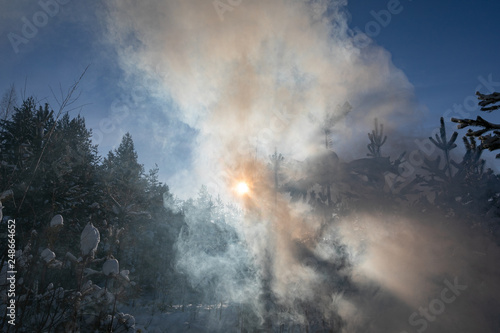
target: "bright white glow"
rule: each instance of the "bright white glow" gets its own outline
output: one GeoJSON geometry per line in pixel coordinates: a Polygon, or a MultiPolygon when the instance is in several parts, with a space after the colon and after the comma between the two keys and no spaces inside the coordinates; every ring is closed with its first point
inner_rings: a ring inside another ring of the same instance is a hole
{"type": "Polygon", "coordinates": [[[236,189],[237,193],[240,195],[244,195],[249,192],[249,188],[247,184],[245,182],[241,182],[237,184],[236,189]]]}

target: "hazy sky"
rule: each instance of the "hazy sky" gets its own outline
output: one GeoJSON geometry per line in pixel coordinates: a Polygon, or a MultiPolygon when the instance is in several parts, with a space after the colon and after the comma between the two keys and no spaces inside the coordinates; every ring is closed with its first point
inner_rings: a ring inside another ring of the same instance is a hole
{"type": "MultiPolygon", "coordinates": [[[[181,25],[184,33],[176,40],[175,35],[165,32],[171,38],[154,52],[150,44],[145,52],[141,48],[150,30],[141,28],[138,17],[146,12],[136,8],[129,13],[132,26],[137,19],[137,35],[114,34],[110,18],[117,17],[115,5],[99,1],[81,3],[67,0],[34,2],[0,0],[0,88],[4,91],[14,83],[19,94],[34,95],[42,102],[48,101],[55,110],[57,106],[53,93],[60,99],[60,88],[65,92],[89,64],[89,69],[79,86],[81,95],[75,105],[81,107],[70,112],[73,116],[80,112],[95,131],[95,140],[103,154],[117,145],[125,132],[131,132],[141,161],[149,168],[158,162],[163,180],[175,182],[180,177],[179,170],[191,168],[194,161],[192,151],[199,143],[198,133],[205,130],[196,124],[196,120],[178,116],[188,114],[184,100],[201,98],[199,94],[208,94],[201,85],[197,89],[185,89],[191,96],[179,96],[175,89],[169,90],[169,64],[186,44],[203,45],[203,27],[200,23],[200,18],[213,25],[210,29],[221,32],[210,39],[226,38],[223,34],[232,29],[232,24],[257,24],[256,20],[245,22],[245,17],[252,18],[250,0],[232,1],[231,9],[222,13],[212,5],[189,8],[171,1],[168,7],[169,14],[152,20],[160,31],[181,25]],[[150,58],[162,59],[161,51],[168,53],[168,62],[147,63],[146,77],[130,70],[135,66],[144,69],[144,58],[136,55],[141,52],[150,58]],[[123,111],[124,105],[128,107],[128,112],[123,111]]],[[[370,1],[350,1],[344,6],[347,28],[346,35],[356,37],[362,32],[371,37],[373,43],[367,46],[366,39],[356,41],[364,66],[389,66],[390,71],[406,77],[411,101],[417,121],[412,135],[428,136],[439,123],[439,116],[460,116],[459,106],[467,113],[474,108],[473,102],[476,89],[486,93],[492,90],[500,90],[500,68],[498,64],[500,25],[498,18],[500,3],[493,1],[374,0],[370,1]],[[363,59],[363,50],[379,44],[380,58],[363,59]]],[[[284,28],[293,31],[302,24],[299,17],[289,20],[284,28]]],[[[377,94],[373,87],[384,82],[380,77],[380,82],[371,86],[368,93],[377,94]]],[[[360,131],[366,133],[371,129],[360,123],[360,131]]],[[[194,75],[191,79],[195,82],[208,78],[194,75]]],[[[312,5],[322,6],[324,1],[312,1],[312,5]]],[[[500,119],[495,115],[489,115],[489,119],[500,119]]],[[[358,83],[366,79],[359,75],[358,83]]],[[[366,105],[359,104],[361,109],[370,107],[366,105]]],[[[477,116],[474,111],[469,113],[471,117],[477,116]]],[[[210,59],[218,59],[215,52],[210,59]]],[[[243,36],[238,42],[246,43],[243,36]]],[[[406,117],[404,113],[393,117],[406,117]]]]}

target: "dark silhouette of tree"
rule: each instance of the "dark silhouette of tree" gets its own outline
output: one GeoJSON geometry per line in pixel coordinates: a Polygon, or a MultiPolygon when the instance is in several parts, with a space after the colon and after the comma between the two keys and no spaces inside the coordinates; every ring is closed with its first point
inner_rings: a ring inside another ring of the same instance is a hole
{"type": "Polygon", "coordinates": [[[346,101],[342,106],[338,105],[333,111],[327,112],[325,114],[323,121],[321,125],[321,129],[324,135],[325,147],[327,149],[331,147],[330,137],[331,131],[334,126],[352,110],[352,106],[346,101]]]}
{"type": "Polygon", "coordinates": [[[500,102],[500,93],[496,92],[495,92],[491,94],[482,94],[478,92],[476,92],[476,96],[477,95],[480,102],[478,103],[481,107],[481,111],[491,112],[500,108],[500,105],[494,105],[500,102]]]}
{"type": "Polygon", "coordinates": [[[460,162],[454,161],[450,155],[451,150],[458,146],[454,143],[459,133],[454,132],[449,140],[447,140],[443,117],[441,120],[441,136],[436,135],[436,139],[429,138],[434,145],[444,152],[445,159],[443,163],[440,155],[434,160],[425,159],[423,169],[427,171],[426,175],[417,177],[417,181],[434,192],[433,208],[445,210],[450,217],[458,213],[463,217],[470,216],[472,221],[474,216],[482,214],[491,209],[491,202],[500,188],[500,182],[491,169],[485,170],[485,160],[481,158],[484,148],[482,144],[478,144],[474,137],[463,137],[463,141],[466,151],[460,162]]]}
{"type": "Polygon", "coordinates": [[[352,186],[352,190],[357,196],[364,197],[369,196],[372,198],[364,201],[377,201],[390,195],[390,193],[385,190],[386,186],[386,175],[391,174],[396,179],[399,174],[399,167],[403,160],[405,153],[402,153],[396,160],[391,161],[390,156],[382,156],[382,146],[387,142],[387,137],[384,133],[383,123],[379,125],[378,119],[374,119],[374,129],[368,135],[370,142],[367,146],[369,152],[367,154],[368,158],[362,158],[354,160],[346,164],[346,172],[349,176],[349,181],[352,186]]]}
{"type": "MultiPolygon", "coordinates": [[[[86,128],[84,119],[80,117],[72,119],[67,114],[57,121],[53,118],[53,112],[48,105],[37,106],[33,98],[27,98],[20,107],[14,107],[14,112],[8,120],[0,121],[0,147],[2,159],[0,170],[2,191],[11,190],[13,195],[5,205],[5,212],[20,221],[18,232],[21,239],[27,239],[31,230],[38,230],[54,215],[64,213],[68,219],[65,228],[60,232],[61,236],[73,241],[79,233],[93,212],[91,204],[99,201],[99,192],[95,184],[98,160],[97,147],[91,143],[91,131],[86,128]]],[[[66,244],[71,247],[77,244],[66,244]]]]}
{"type": "Polygon", "coordinates": [[[119,147],[114,150],[109,152],[102,165],[102,174],[105,190],[107,197],[105,200],[107,206],[121,218],[121,222],[124,222],[122,215],[132,211],[137,211],[140,205],[144,203],[145,199],[143,195],[136,195],[146,188],[146,182],[144,176],[144,168],[138,161],[138,157],[131,135],[127,132],[123,137],[119,147]]]}
{"type": "Polygon", "coordinates": [[[455,191],[454,187],[456,183],[453,177],[455,173],[452,169],[452,164],[450,160],[450,152],[458,146],[455,143],[458,133],[454,132],[449,140],[447,137],[443,116],[440,119],[440,135],[436,134],[435,139],[429,136],[429,140],[438,148],[443,152],[444,157],[444,163],[441,162],[442,160],[440,156],[433,160],[426,158],[424,160],[424,166],[421,168],[425,170],[430,174],[428,176],[422,178],[423,185],[429,187],[435,192],[436,200],[442,200],[443,202],[452,200],[451,197],[455,191]]]}
{"type": "Polygon", "coordinates": [[[53,147],[46,152],[46,158],[51,162],[42,164],[41,171],[44,175],[44,181],[52,185],[46,189],[51,195],[51,203],[53,214],[64,213],[66,217],[78,223],[74,224],[75,233],[80,232],[82,227],[87,223],[86,219],[94,213],[94,209],[89,206],[100,201],[100,197],[97,180],[97,171],[99,160],[97,146],[91,143],[92,131],[86,128],[85,119],[79,116],[71,120],[67,113],[57,122],[55,131],[52,137],[53,147]]]}
{"type": "Polygon", "coordinates": [[[380,130],[378,126],[378,122],[377,118],[375,118],[374,123],[374,131],[373,129],[371,133],[368,133],[368,137],[370,141],[370,143],[367,147],[369,151],[370,152],[366,155],[376,158],[382,157],[381,152],[381,148],[387,140],[387,136],[383,136],[383,124],[380,124],[380,130]]]}
{"type": "MultiPolygon", "coordinates": [[[[478,115],[475,120],[471,119],[463,119],[451,118],[452,122],[458,123],[457,129],[462,129],[468,127],[482,127],[481,129],[477,130],[468,129],[467,136],[478,138],[482,143],[482,147],[491,151],[494,151],[500,149],[500,124],[495,124],[487,121],[478,115]]],[[[500,101],[500,93],[496,92],[489,94],[482,94],[476,91],[479,101],[478,103],[481,108],[480,110],[484,112],[491,112],[500,108],[498,104],[500,101]]],[[[496,154],[496,158],[500,158],[500,154],[496,154]]]]}
{"type": "Polygon", "coordinates": [[[435,138],[429,137],[430,141],[438,148],[443,151],[445,158],[445,165],[442,173],[447,173],[450,180],[452,177],[452,173],[450,159],[450,151],[458,146],[455,144],[458,134],[459,133],[455,132],[453,133],[449,140],[447,139],[446,130],[443,117],[440,118],[440,135],[435,134],[435,138]]]}
{"type": "Polygon", "coordinates": [[[9,119],[9,118],[14,111],[14,109],[17,105],[17,93],[14,84],[12,84],[7,90],[2,97],[0,101],[0,119],[5,120],[9,119]]]}
{"type": "Polygon", "coordinates": [[[278,155],[277,150],[275,147],[275,151],[274,154],[269,157],[272,163],[273,167],[274,178],[275,196],[275,202],[277,199],[277,195],[279,187],[279,172],[280,166],[284,159],[284,158],[281,153],[279,154],[278,155]]]}
{"type": "Polygon", "coordinates": [[[37,217],[48,211],[48,207],[41,202],[41,197],[43,177],[35,177],[35,169],[42,164],[49,164],[49,156],[43,156],[42,152],[49,144],[45,132],[54,126],[55,121],[47,104],[42,108],[37,106],[33,98],[27,98],[20,107],[15,107],[11,119],[1,121],[0,148],[2,155],[2,162],[0,168],[2,191],[11,190],[15,193],[13,205],[20,212],[24,198],[29,197],[28,208],[20,215],[33,217],[32,223],[36,223],[37,217]]]}

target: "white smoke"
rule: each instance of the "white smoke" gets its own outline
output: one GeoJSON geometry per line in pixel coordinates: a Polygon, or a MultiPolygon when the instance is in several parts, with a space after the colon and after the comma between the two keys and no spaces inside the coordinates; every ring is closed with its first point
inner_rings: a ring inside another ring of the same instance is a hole
{"type": "MultiPolygon", "coordinates": [[[[389,130],[404,119],[409,123],[414,119],[415,109],[411,85],[402,72],[393,66],[388,52],[374,45],[358,50],[350,37],[345,15],[345,1],[245,1],[231,11],[225,11],[222,22],[211,1],[151,1],[146,4],[133,1],[115,1],[110,3],[108,29],[110,38],[117,48],[120,62],[127,73],[159,74],[162,79],[156,91],[172,100],[178,107],[177,117],[199,131],[193,166],[197,183],[210,184],[212,189],[225,192],[220,179],[231,161],[249,154],[267,156],[276,147],[289,158],[304,158],[310,154],[312,148],[321,145],[320,129],[326,113],[336,113],[336,105],[352,104],[353,110],[346,121],[341,119],[333,131],[334,150],[351,152],[360,138],[364,139],[375,117],[381,118],[389,130]]],[[[185,186],[177,176],[173,189],[183,193],[190,184],[188,179],[185,186]]]]}
{"type": "MultiPolygon", "coordinates": [[[[187,216],[187,222],[196,233],[180,237],[178,249],[182,254],[179,265],[199,284],[207,275],[228,286],[227,290],[216,289],[232,301],[247,301],[253,297],[257,310],[266,312],[266,299],[286,307],[291,321],[300,323],[316,313],[331,327],[343,328],[343,332],[386,332],[394,330],[422,328],[423,324],[408,326],[408,317],[420,306],[426,306],[440,294],[445,279],[452,281],[456,277],[470,288],[434,323],[428,323],[427,332],[460,331],[455,323],[462,323],[463,331],[489,331],[488,321],[493,312],[483,308],[484,290],[472,288],[483,275],[474,271],[477,266],[486,270],[492,258],[498,258],[497,246],[486,241],[473,240],[455,226],[420,224],[408,218],[362,216],[343,220],[338,227],[325,230],[320,220],[303,207],[275,195],[272,176],[267,168],[268,157],[276,148],[290,160],[302,160],[317,153],[324,144],[321,128],[328,113],[339,117],[331,133],[332,148],[341,155],[365,148],[366,134],[375,117],[384,123],[386,131],[396,134],[397,128],[415,123],[417,114],[412,87],[403,73],[392,64],[390,54],[374,44],[358,49],[346,22],[345,1],[265,0],[234,1],[222,15],[214,7],[215,2],[202,0],[137,2],[130,0],[108,1],[107,39],[116,47],[120,65],[130,77],[158,77],[157,84],[149,88],[176,107],[164,110],[198,131],[192,169],[179,171],[169,182],[174,192],[191,194],[203,183],[227,200],[234,200],[233,185],[240,180],[249,181],[253,193],[241,200],[246,212],[244,219],[230,226],[238,236],[238,242],[226,244],[225,250],[209,257],[196,250],[205,235],[194,216],[187,216]],[[241,293],[237,279],[242,261],[255,264],[257,282],[248,281],[241,293]],[[273,291],[269,295],[254,295],[249,291],[260,289],[273,291]],[[346,101],[353,107],[345,118],[341,114],[346,101]],[[467,252],[486,244],[490,247],[477,251],[485,257],[467,252]],[[316,312],[307,314],[306,306],[316,312]]],[[[492,276],[499,276],[494,269],[485,273],[484,285],[497,295],[492,276]]]]}

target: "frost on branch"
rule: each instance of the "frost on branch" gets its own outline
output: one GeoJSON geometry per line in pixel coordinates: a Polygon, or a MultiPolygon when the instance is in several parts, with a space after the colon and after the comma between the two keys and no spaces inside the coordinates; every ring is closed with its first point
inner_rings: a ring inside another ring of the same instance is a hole
{"type": "Polygon", "coordinates": [[[87,256],[89,255],[94,256],[96,250],[100,240],[100,234],[97,228],[96,228],[89,222],[86,226],[82,232],[81,237],[80,244],[80,248],[83,256],[87,256]]]}

